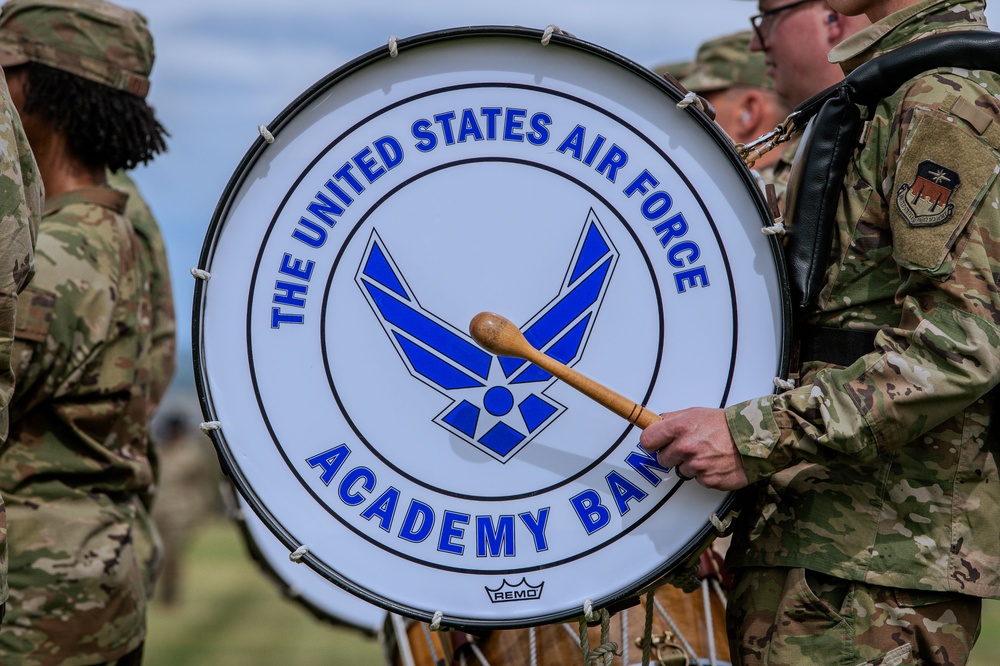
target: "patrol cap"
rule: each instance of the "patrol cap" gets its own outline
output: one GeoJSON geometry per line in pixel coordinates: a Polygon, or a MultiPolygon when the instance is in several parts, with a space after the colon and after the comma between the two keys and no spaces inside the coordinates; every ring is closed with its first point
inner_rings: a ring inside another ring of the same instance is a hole
{"type": "Polygon", "coordinates": [[[681,79],[680,83],[689,90],[696,93],[705,93],[727,89],[735,85],[745,85],[769,89],[773,89],[773,81],[765,75],[766,66],[763,53],[748,50],[753,33],[748,30],[724,36],[705,42],[699,47],[693,71],[681,79]]]}
{"type": "Polygon", "coordinates": [[[153,40],[142,14],[102,0],[11,0],[0,7],[0,66],[7,67],[36,62],[145,98],[149,89],[149,77],[154,59],[153,40]]]}

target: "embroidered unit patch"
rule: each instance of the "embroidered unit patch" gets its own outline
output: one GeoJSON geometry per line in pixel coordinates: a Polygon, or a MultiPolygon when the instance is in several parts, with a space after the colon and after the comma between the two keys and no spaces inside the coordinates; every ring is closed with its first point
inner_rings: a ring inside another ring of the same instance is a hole
{"type": "Polygon", "coordinates": [[[912,183],[900,187],[897,192],[896,201],[897,208],[910,226],[936,226],[944,223],[954,214],[955,206],[949,201],[961,182],[959,174],[930,160],[923,160],[918,166],[916,175],[912,183]]]}

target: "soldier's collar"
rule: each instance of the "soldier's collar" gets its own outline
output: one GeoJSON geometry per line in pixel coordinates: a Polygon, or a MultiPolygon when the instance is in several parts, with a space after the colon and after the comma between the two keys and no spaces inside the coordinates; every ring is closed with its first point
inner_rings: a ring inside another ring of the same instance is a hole
{"type": "MultiPolygon", "coordinates": [[[[841,65],[845,75],[880,54],[899,47],[913,38],[912,34],[916,27],[915,20],[927,15],[944,12],[946,8],[957,5],[982,5],[981,0],[922,0],[892,14],[852,35],[836,46],[829,52],[828,59],[831,63],[841,65]],[[893,32],[899,32],[899,37],[887,37],[893,32]]],[[[971,30],[977,28],[968,22],[956,22],[950,25],[943,24],[931,31],[922,31],[921,37],[949,30],[971,30]]]]}
{"type": "Polygon", "coordinates": [[[55,197],[46,199],[43,211],[43,216],[49,215],[68,205],[79,203],[88,203],[107,208],[119,214],[124,214],[128,194],[106,186],[83,188],[62,194],[55,197]]]}

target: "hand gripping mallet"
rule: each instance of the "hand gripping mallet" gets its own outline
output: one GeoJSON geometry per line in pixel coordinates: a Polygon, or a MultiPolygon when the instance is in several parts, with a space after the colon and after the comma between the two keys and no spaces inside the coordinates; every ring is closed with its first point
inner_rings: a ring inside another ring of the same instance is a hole
{"type": "Polygon", "coordinates": [[[471,320],[469,330],[472,337],[482,347],[493,354],[524,359],[538,366],[640,428],[644,429],[660,419],[659,415],[572,369],[531,346],[517,326],[502,316],[487,311],[478,314],[471,320]]]}

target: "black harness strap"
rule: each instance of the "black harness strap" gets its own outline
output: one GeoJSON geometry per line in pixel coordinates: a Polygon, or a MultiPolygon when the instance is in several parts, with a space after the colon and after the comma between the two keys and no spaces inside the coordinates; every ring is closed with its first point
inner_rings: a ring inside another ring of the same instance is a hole
{"type": "Polygon", "coordinates": [[[851,365],[860,357],[874,350],[874,342],[878,331],[862,331],[812,326],[805,325],[799,328],[798,336],[800,344],[799,355],[800,363],[815,361],[830,363],[846,367],[851,365]]]}

